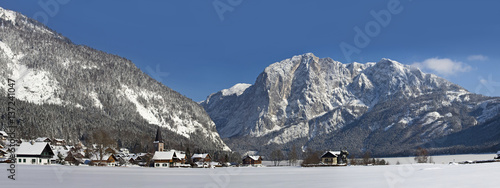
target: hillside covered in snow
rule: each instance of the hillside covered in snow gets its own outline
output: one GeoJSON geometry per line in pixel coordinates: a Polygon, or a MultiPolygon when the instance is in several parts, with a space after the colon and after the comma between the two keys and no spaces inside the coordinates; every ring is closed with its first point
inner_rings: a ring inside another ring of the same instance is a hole
{"type": "MultiPolygon", "coordinates": [[[[183,149],[188,146],[210,151],[221,150],[230,150],[223,142],[216,131],[214,123],[199,104],[156,81],[139,69],[130,60],[84,46],[74,44],[68,39],[40,23],[21,14],[0,8],[0,76],[0,92],[2,97],[7,95],[7,77],[15,80],[15,96],[17,100],[17,113],[19,118],[23,120],[19,130],[24,139],[42,136],[57,137],[72,141],[80,140],[85,141],[92,137],[92,132],[97,129],[104,129],[121,145],[139,151],[147,151],[153,141],[157,125],[163,128],[167,147],[183,149]]],[[[7,109],[2,107],[1,113],[5,114],[7,109]]]]}

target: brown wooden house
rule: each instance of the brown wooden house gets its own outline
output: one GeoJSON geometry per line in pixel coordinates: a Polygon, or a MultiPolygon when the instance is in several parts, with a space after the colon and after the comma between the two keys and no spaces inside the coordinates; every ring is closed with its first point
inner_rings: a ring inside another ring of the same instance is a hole
{"type": "Polygon", "coordinates": [[[262,157],[260,156],[253,156],[247,155],[247,156],[243,158],[243,165],[253,165],[251,166],[257,165],[261,165],[262,163],[262,157]]]}
{"type": "Polygon", "coordinates": [[[53,139],[52,141],[52,145],[57,146],[62,146],[66,145],[66,141],[63,139],[53,139]]]}
{"type": "Polygon", "coordinates": [[[100,156],[98,152],[97,154],[91,157],[91,164],[101,166],[116,166],[118,162],[118,159],[112,154],[103,154],[103,157],[101,161],[100,156]]]}
{"type": "Polygon", "coordinates": [[[64,158],[64,162],[65,161],[71,165],[77,165],[82,164],[84,163],[83,159],[84,157],[81,153],[75,152],[68,152],[68,155],[64,158]]]}
{"type": "Polygon", "coordinates": [[[193,163],[200,162],[211,162],[211,158],[209,154],[207,153],[203,153],[205,154],[193,154],[193,156],[191,158],[193,162],[193,163]]]}

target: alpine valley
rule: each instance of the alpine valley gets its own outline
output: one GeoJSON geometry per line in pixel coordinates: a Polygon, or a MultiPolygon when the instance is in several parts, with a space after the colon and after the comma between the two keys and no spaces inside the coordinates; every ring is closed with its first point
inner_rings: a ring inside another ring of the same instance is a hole
{"type": "Polygon", "coordinates": [[[154,137],[158,126],[162,127],[166,148],[184,149],[190,146],[192,150],[215,151],[231,151],[221,139],[216,131],[214,123],[199,104],[165,86],[144,73],[129,60],[84,46],[74,44],[67,38],[36,21],[16,12],[0,8],[0,77],[1,104],[6,104],[1,109],[2,121],[6,123],[8,78],[15,80],[16,114],[20,123],[17,134],[18,138],[31,139],[42,136],[61,138],[71,141],[89,141],[96,130],[103,130],[122,147],[126,147],[136,152],[143,152],[151,150],[154,137]]]}
{"type": "Polygon", "coordinates": [[[257,78],[254,84],[238,84],[232,87],[210,95],[201,103],[216,125],[217,130],[223,139],[232,149],[240,152],[257,151],[264,155],[278,148],[288,152],[294,145],[304,151],[309,149],[317,151],[347,149],[350,153],[360,157],[366,150],[377,156],[413,155],[417,147],[427,148],[431,154],[486,152],[497,151],[500,141],[500,98],[488,97],[472,93],[461,87],[435,75],[424,73],[417,68],[388,59],[383,59],[376,63],[359,63],[343,64],[328,58],[319,58],[309,53],[274,63],[265,69],[257,78]]]}

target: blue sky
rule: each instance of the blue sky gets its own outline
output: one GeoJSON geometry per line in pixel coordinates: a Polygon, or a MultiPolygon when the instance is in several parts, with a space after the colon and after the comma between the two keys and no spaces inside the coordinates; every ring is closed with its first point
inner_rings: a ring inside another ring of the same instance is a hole
{"type": "Polygon", "coordinates": [[[312,1],[284,0],[172,0],[164,1],[142,0],[103,1],[93,0],[7,0],[0,2],[0,6],[20,12],[45,23],[51,28],[71,39],[75,44],[82,44],[130,59],[141,69],[166,85],[195,101],[202,101],[210,94],[238,83],[253,83],[258,75],[270,64],[300,54],[311,52],[320,57],[328,57],[344,63],[357,62],[376,62],[383,58],[388,58],[407,64],[419,66],[426,72],[434,73],[462,86],[470,91],[492,96],[500,96],[500,19],[500,2],[492,0],[467,1],[453,0],[446,1],[418,0],[337,1],[319,0],[312,1]]]}

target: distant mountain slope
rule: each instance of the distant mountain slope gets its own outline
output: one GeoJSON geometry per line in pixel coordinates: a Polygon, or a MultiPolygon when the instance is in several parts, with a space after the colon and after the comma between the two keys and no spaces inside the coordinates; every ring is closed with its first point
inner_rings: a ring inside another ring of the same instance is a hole
{"type": "Polygon", "coordinates": [[[346,148],[357,154],[370,150],[374,155],[386,155],[413,154],[415,148],[419,146],[430,148],[434,152],[448,152],[450,147],[455,147],[456,152],[475,151],[487,151],[494,145],[499,143],[498,134],[479,134],[480,127],[489,126],[499,129],[498,119],[500,111],[500,99],[473,94],[461,87],[435,75],[423,73],[419,69],[388,59],[383,59],[377,63],[358,64],[360,63],[344,64],[328,58],[319,58],[310,53],[273,63],[261,73],[254,84],[243,88],[236,94],[226,94],[222,91],[211,95],[201,103],[216,124],[219,135],[234,149],[242,151],[255,150],[267,153],[275,147],[281,147],[287,150],[293,145],[320,150],[346,148]],[[474,142],[464,145],[462,140],[456,134],[468,135],[471,141],[482,138],[484,142],[474,142]]]}
{"type": "Polygon", "coordinates": [[[190,145],[208,150],[230,150],[220,138],[215,129],[215,125],[200,105],[156,81],[140,70],[129,60],[84,46],[73,44],[70,40],[46,27],[38,22],[18,13],[0,8],[0,62],[1,70],[0,91],[4,97],[7,87],[7,78],[12,78],[16,80],[16,96],[20,101],[21,108],[18,113],[25,121],[21,131],[23,136],[50,136],[61,137],[72,140],[87,138],[92,131],[98,128],[103,128],[111,132],[114,137],[130,147],[148,147],[149,141],[153,139],[156,125],[164,127],[168,147],[185,147],[190,145]]]}

